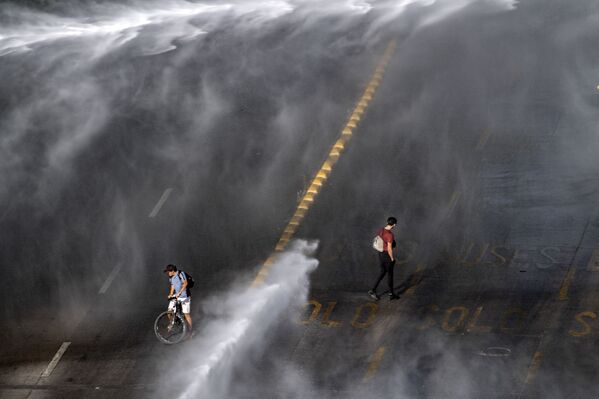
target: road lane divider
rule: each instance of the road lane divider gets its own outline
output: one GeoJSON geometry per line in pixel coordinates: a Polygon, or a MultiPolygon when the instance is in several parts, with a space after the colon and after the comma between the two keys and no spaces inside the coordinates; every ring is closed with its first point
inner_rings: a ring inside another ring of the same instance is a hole
{"type": "Polygon", "coordinates": [[[569,299],[568,293],[577,269],[576,266],[571,266],[566,275],[560,287],[558,298],[561,301],[565,301],[569,299]]]}
{"type": "Polygon", "coordinates": [[[308,189],[300,201],[293,215],[284,230],[275,247],[274,253],[269,256],[258,272],[254,280],[253,285],[261,284],[265,279],[277,253],[281,252],[285,249],[300,225],[311,206],[330,175],[335,164],[351,138],[361,119],[382,80],[385,71],[396,49],[396,42],[392,39],[387,47],[357,104],[350,115],[338,138],[330,150],[326,159],[310,183],[308,189]]]}
{"type": "Polygon", "coordinates": [[[148,216],[150,218],[154,218],[159,212],[162,207],[169,197],[173,190],[173,188],[167,188],[163,193],[162,195],[148,216]]]}
{"type": "Polygon", "coordinates": [[[386,351],[386,347],[380,346],[375,352],[372,356],[366,372],[363,379],[363,383],[369,380],[377,373],[383,358],[386,351]]]}
{"type": "Polygon", "coordinates": [[[569,290],[574,278],[574,276],[577,270],[577,265],[574,263],[577,261],[578,255],[584,241],[584,238],[588,229],[591,219],[588,219],[585,226],[582,234],[572,258],[570,264],[569,268],[560,287],[558,297],[558,301],[567,301],[569,298],[569,290]]]}
{"type": "Polygon", "coordinates": [[[452,194],[452,196],[446,210],[446,218],[450,217],[453,213],[461,197],[461,191],[456,189],[452,194]]]}
{"type": "Polygon", "coordinates": [[[101,294],[105,294],[108,289],[117,275],[120,271],[122,267],[122,262],[119,262],[113,269],[101,287],[98,293],[101,294]]]}
{"type": "Polygon", "coordinates": [[[53,371],[64,354],[68,348],[70,346],[71,342],[63,342],[62,344],[42,374],[41,377],[45,378],[50,376],[53,371]]]}
{"type": "Polygon", "coordinates": [[[538,351],[534,353],[534,354],[529,367],[525,381],[525,385],[528,385],[533,381],[537,374],[540,367],[543,356],[543,352],[538,351]]]}

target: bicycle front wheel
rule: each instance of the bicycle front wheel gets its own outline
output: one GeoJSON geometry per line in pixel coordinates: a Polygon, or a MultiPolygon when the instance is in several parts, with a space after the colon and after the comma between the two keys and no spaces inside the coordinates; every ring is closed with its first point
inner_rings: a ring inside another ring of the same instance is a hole
{"type": "Polygon", "coordinates": [[[183,340],[187,331],[187,324],[183,317],[179,314],[167,311],[165,311],[156,318],[154,325],[154,332],[159,341],[165,344],[176,344],[183,340]]]}

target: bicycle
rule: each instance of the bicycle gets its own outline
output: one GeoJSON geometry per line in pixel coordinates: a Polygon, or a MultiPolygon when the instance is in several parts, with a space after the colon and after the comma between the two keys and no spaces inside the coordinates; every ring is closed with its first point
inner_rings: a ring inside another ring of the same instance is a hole
{"type": "Polygon", "coordinates": [[[168,310],[161,313],[156,319],[154,325],[154,332],[159,341],[165,344],[175,344],[181,342],[185,337],[189,328],[182,311],[182,305],[180,301],[173,297],[167,299],[170,301],[175,299],[175,306],[174,310],[168,310]]]}

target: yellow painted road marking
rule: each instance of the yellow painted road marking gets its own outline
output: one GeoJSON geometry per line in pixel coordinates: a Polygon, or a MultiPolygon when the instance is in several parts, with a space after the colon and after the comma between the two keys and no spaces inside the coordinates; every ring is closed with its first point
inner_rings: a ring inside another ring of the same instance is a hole
{"type": "Polygon", "coordinates": [[[315,321],[317,318],[321,310],[322,306],[322,304],[315,300],[309,300],[306,305],[306,307],[310,306],[314,306],[314,308],[311,313],[308,319],[306,320],[302,320],[300,321],[301,323],[306,325],[311,323],[315,321]]]}
{"type": "Polygon", "coordinates": [[[563,301],[568,299],[568,294],[569,288],[571,284],[576,271],[576,267],[572,266],[564,279],[560,288],[559,295],[559,301],[563,301]]]}
{"type": "Polygon", "coordinates": [[[580,330],[576,330],[572,329],[568,331],[569,335],[576,337],[580,337],[588,335],[592,332],[592,327],[582,318],[587,317],[593,319],[597,319],[597,313],[590,311],[584,311],[575,315],[575,319],[583,326],[580,330]]]}
{"type": "Polygon", "coordinates": [[[560,288],[558,299],[561,301],[564,301],[568,299],[568,294],[570,286],[572,283],[577,268],[574,264],[577,258],[578,254],[583,242],[587,230],[590,223],[590,218],[586,224],[575,252],[571,261],[570,266],[560,288]]]}
{"type": "Polygon", "coordinates": [[[375,318],[378,311],[378,305],[375,303],[371,303],[369,302],[358,307],[355,312],[354,316],[351,322],[351,325],[356,328],[366,328],[370,326],[374,323],[375,318]],[[363,311],[367,308],[369,309],[367,317],[365,321],[361,321],[363,311]]]}
{"type": "Polygon", "coordinates": [[[533,357],[530,366],[529,365],[527,376],[525,380],[525,385],[527,385],[531,383],[534,379],[540,367],[541,361],[543,356],[542,352],[538,351],[533,355],[533,357]]]}
{"type": "Polygon", "coordinates": [[[368,368],[364,376],[363,381],[366,381],[370,379],[375,375],[379,368],[382,360],[386,351],[386,347],[383,346],[378,348],[376,352],[374,353],[368,366],[368,368]]]}
{"type": "Polygon", "coordinates": [[[463,306],[455,306],[446,310],[443,321],[442,326],[443,330],[450,332],[456,332],[464,323],[469,313],[469,309],[463,306]],[[452,320],[454,313],[459,313],[458,321],[452,324],[452,320]]]}
{"type": "Polygon", "coordinates": [[[424,264],[420,263],[417,266],[411,281],[410,282],[410,288],[405,292],[404,296],[408,297],[413,295],[415,292],[418,285],[421,281],[424,272],[426,268],[424,264]]]}
{"type": "Polygon", "coordinates": [[[477,325],[484,306],[478,306],[473,316],[467,325],[466,331],[470,333],[488,333],[492,330],[491,326],[481,325],[477,325]]]}
{"type": "Polygon", "coordinates": [[[275,254],[284,250],[296,231],[319,192],[331,173],[333,167],[338,160],[342,151],[344,150],[360,120],[360,116],[365,110],[372,99],[387,66],[395,51],[396,43],[393,39],[388,45],[383,56],[379,62],[364,92],[346,124],[342,130],[340,136],[336,141],[318,172],[310,183],[308,191],[304,195],[275,247],[274,254],[269,257],[270,261],[269,264],[265,261],[254,280],[253,285],[259,284],[263,282],[268,274],[268,270],[272,264],[272,259],[275,254]]]}
{"type": "Polygon", "coordinates": [[[328,303],[328,306],[323,316],[321,324],[322,324],[328,327],[339,327],[343,324],[342,323],[341,321],[333,320],[332,321],[331,316],[337,304],[337,301],[332,301],[328,303]]]}

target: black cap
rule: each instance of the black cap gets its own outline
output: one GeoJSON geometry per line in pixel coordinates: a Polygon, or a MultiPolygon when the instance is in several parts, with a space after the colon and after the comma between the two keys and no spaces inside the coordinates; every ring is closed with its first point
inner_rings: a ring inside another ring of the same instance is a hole
{"type": "Polygon", "coordinates": [[[166,266],[163,272],[165,273],[175,271],[177,271],[177,267],[175,265],[171,264],[170,264],[166,266]]]}

